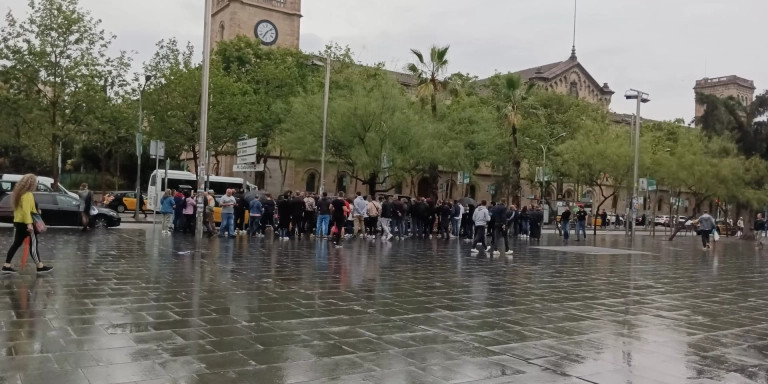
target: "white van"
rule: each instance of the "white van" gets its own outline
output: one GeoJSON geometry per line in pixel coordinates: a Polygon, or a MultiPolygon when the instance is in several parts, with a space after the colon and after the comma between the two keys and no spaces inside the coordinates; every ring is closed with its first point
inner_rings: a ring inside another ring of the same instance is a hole
{"type": "MultiPolygon", "coordinates": [[[[42,176],[38,176],[38,191],[45,191],[52,192],[54,180],[51,178],[42,176]]],[[[15,174],[0,174],[0,181],[17,182],[23,177],[23,175],[15,174]]],[[[59,183],[58,185],[59,189],[59,193],[68,195],[74,198],[80,199],[78,194],[69,191],[65,188],[59,183]]]]}

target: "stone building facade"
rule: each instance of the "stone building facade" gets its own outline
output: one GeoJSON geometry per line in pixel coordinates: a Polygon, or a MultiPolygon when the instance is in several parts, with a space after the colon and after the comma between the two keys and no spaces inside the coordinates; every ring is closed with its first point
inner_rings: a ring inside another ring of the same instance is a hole
{"type": "MultiPolygon", "coordinates": [[[[713,95],[721,97],[726,97],[733,96],[740,102],[745,105],[751,104],[754,98],[754,93],[756,88],[753,81],[742,78],[738,76],[731,75],[717,78],[704,78],[695,82],[694,92],[713,95]]],[[[705,107],[703,105],[696,103],[695,110],[695,117],[698,118],[703,115],[705,107]]]]}
{"type": "Polygon", "coordinates": [[[211,46],[215,48],[215,42],[231,39],[239,35],[243,35],[261,39],[263,44],[267,46],[276,46],[299,49],[301,10],[301,0],[214,0],[211,18],[211,46]]]}

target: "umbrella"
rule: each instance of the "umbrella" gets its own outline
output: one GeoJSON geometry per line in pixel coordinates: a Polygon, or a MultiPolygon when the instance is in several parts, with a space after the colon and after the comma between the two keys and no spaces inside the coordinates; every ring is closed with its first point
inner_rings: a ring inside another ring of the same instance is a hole
{"type": "Polygon", "coordinates": [[[467,197],[465,197],[460,199],[459,198],[458,202],[463,205],[472,205],[476,206],[477,205],[474,199],[467,197]]]}
{"type": "Polygon", "coordinates": [[[245,194],[243,198],[244,198],[247,203],[249,203],[253,200],[255,199],[259,199],[263,196],[264,192],[259,190],[251,190],[245,194]]]}

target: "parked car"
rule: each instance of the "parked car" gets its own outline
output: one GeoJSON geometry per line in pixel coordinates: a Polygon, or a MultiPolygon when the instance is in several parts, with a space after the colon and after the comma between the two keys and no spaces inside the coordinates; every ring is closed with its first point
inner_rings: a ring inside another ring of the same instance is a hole
{"type": "Polygon", "coordinates": [[[669,221],[669,216],[665,215],[657,215],[654,220],[654,225],[657,226],[661,225],[662,226],[667,226],[669,221]]]}
{"type": "MultiPolygon", "coordinates": [[[[38,184],[38,191],[53,191],[54,180],[51,178],[43,176],[37,176],[38,184]]],[[[18,174],[0,174],[0,180],[7,182],[11,182],[15,185],[24,175],[18,174]]],[[[78,198],[77,194],[69,191],[60,184],[58,184],[58,189],[59,193],[71,196],[71,197],[78,198]]]]}
{"type": "MultiPolygon", "coordinates": [[[[81,214],[79,209],[80,205],[79,199],[76,199],[70,196],[54,192],[35,192],[34,197],[43,219],[47,226],[81,226],[81,214]]],[[[121,223],[121,219],[116,211],[109,209],[96,207],[96,213],[90,216],[90,227],[97,228],[118,227],[121,223]]],[[[7,194],[0,202],[0,222],[9,223],[13,223],[13,210],[11,206],[11,198],[12,194],[7,194]]]]}
{"type": "MultiPolygon", "coordinates": [[[[116,191],[114,192],[110,192],[113,196],[113,200],[106,207],[113,210],[122,213],[126,211],[135,211],[137,203],[136,191],[116,191]]],[[[143,209],[147,211],[147,197],[146,193],[143,193],[144,199],[143,209]]]]}

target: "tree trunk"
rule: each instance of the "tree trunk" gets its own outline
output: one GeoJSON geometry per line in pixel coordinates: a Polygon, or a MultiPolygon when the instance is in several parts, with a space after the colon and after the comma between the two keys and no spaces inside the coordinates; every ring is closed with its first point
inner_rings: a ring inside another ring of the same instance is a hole
{"type": "Polygon", "coordinates": [[[430,96],[431,110],[434,118],[435,117],[437,116],[437,109],[436,90],[434,90],[432,94],[430,96]]]}

